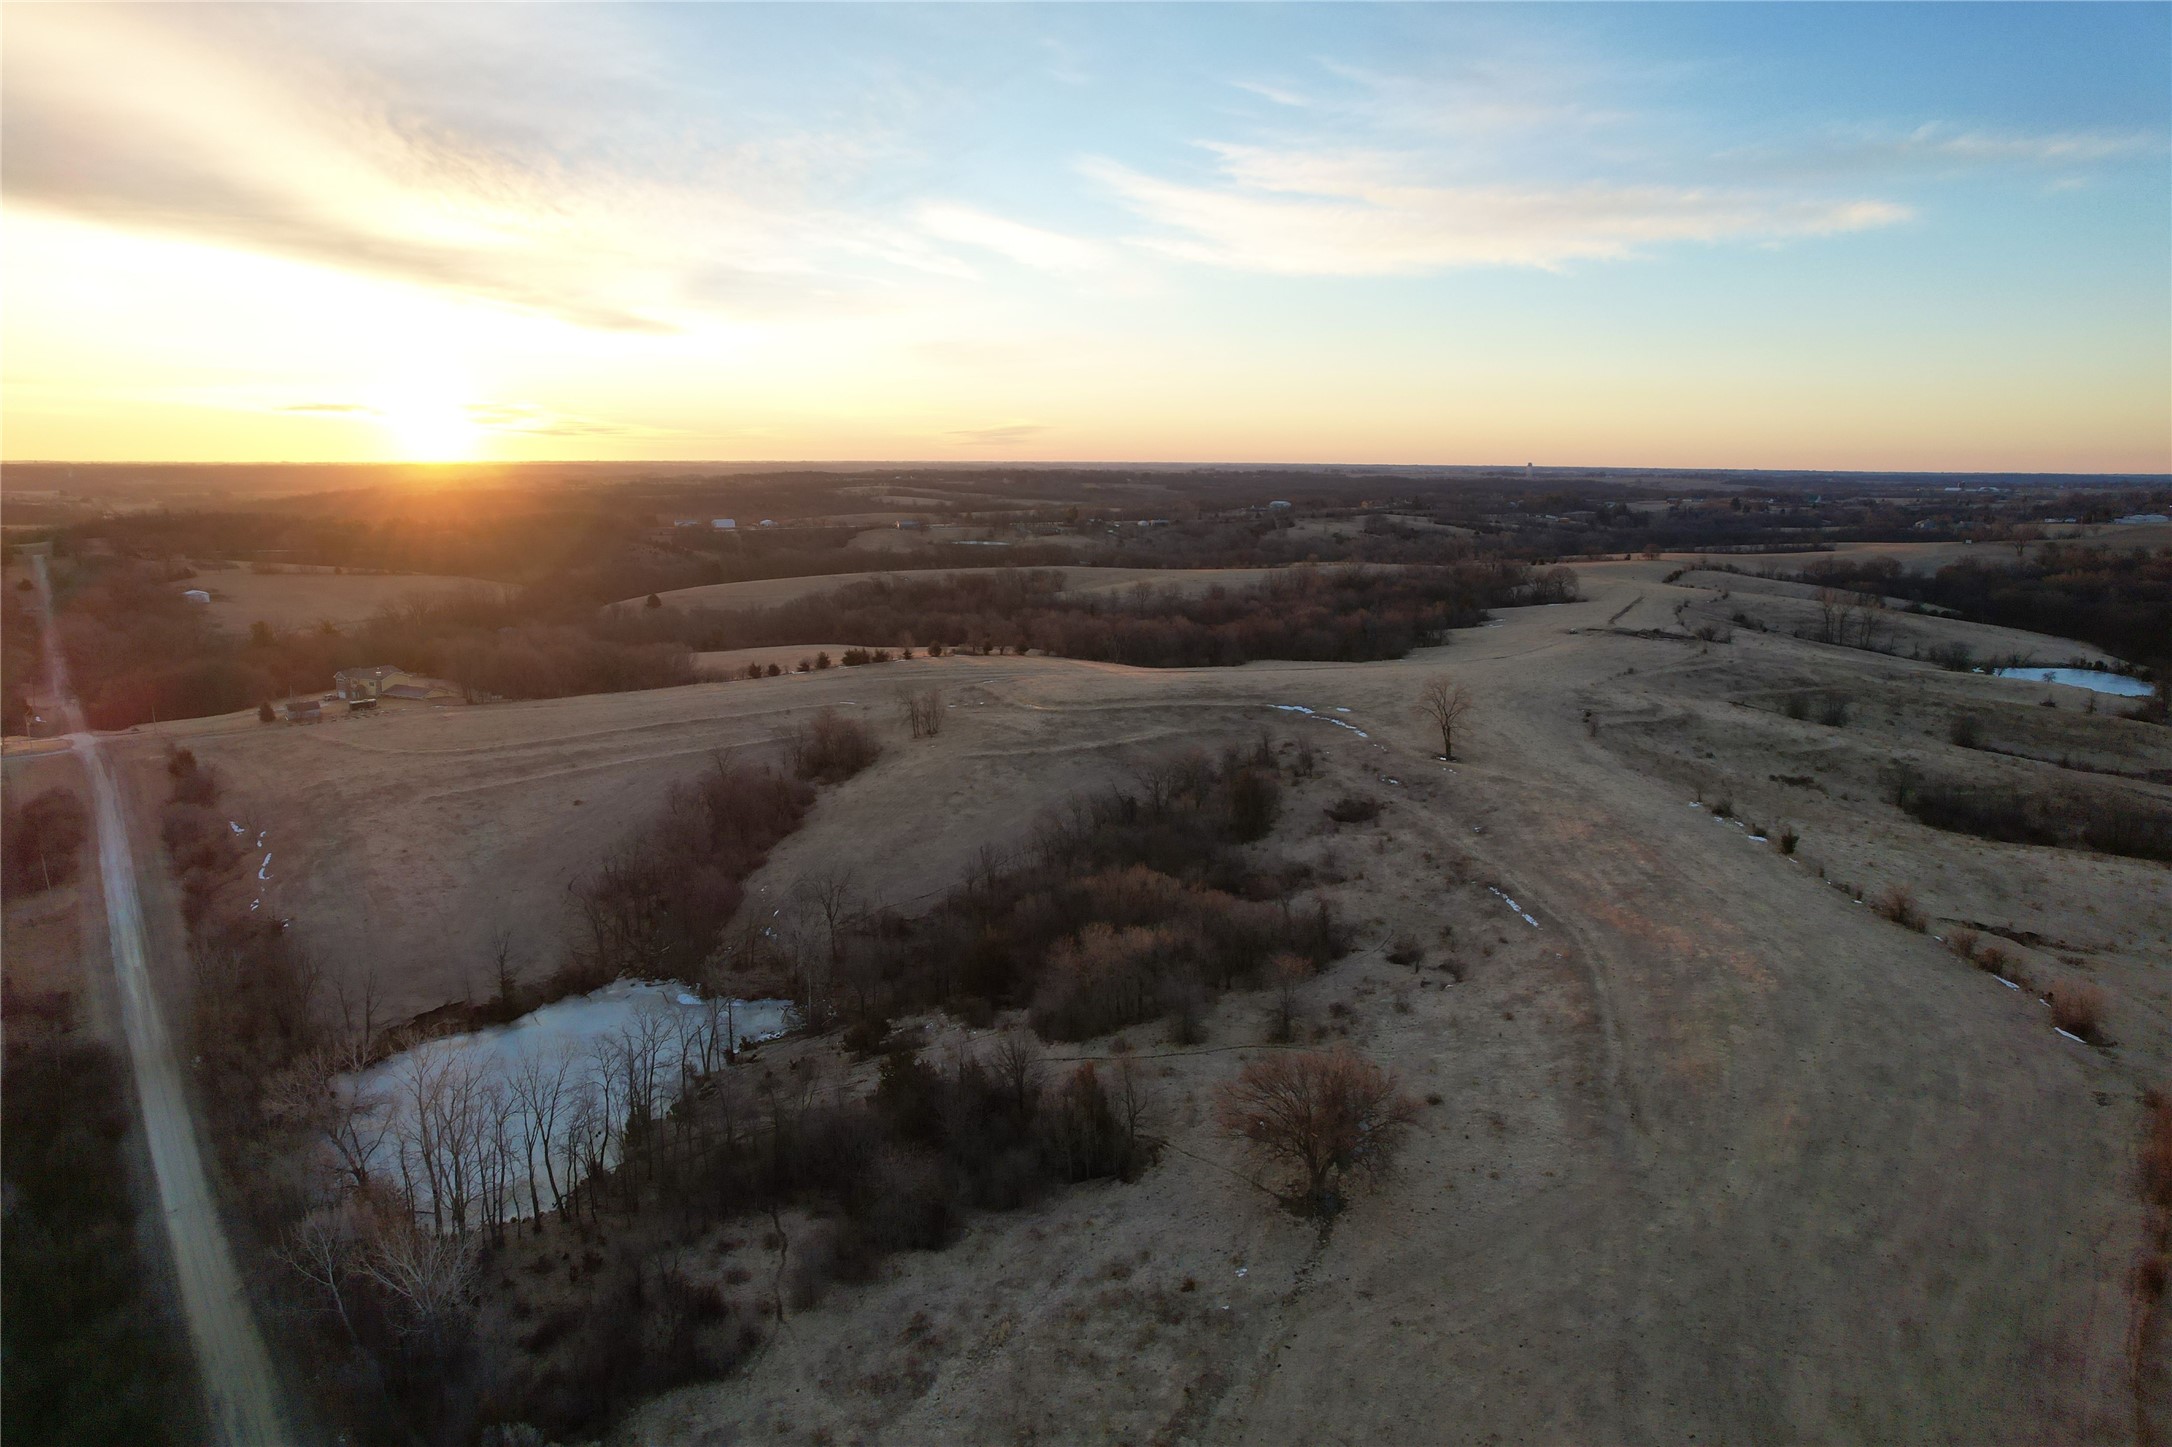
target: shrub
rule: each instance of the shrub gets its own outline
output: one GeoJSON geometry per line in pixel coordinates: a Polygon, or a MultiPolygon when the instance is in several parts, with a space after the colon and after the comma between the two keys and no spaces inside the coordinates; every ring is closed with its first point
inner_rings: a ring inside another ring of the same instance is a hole
{"type": "Polygon", "coordinates": [[[2010,971],[2011,956],[2003,947],[1993,944],[1984,944],[1979,946],[1970,958],[1977,967],[1985,972],[2004,979],[2015,979],[2014,973],[2010,971]]]}
{"type": "Polygon", "coordinates": [[[1955,716],[1949,723],[1948,736],[1950,742],[1957,747],[1975,749],[1980,745],[1980,726],[1974,714],[1963,713],[1955,716]]]}
{"type": "Polygon", "coordinates": [[[1799,842],[1799,834],[1792,825],[1783,826],[1777,837],[1778,844],[1782,855],[1795,855],[1799,842]]]}
{"type": "Polygon", "coordinates": [[[1290,1169],[1298,1184],[1285,1200],[1303,1213],[1331,1218],[1343,1207],[1345,1182],[1354,1177],[1374,1177],[1388,1169],[1416,1112],[1416,1104],[1401,1092],[1393,1075],[1376,1064],[1347,1051],[1280,1053],[1250,1062],[1217,1092],[1216,1117],[1224,1130],[1247,1141],[1266,1161],[1290,1169]]]}
{"type": "Polygon", "coordinates": [[[1975,962],[1981,943],[1980,935],[1975,930],[1963,928],[1952,931],[1949,935],[1946,942],[1950,950],[1964,961],[1975,962]]]}
{"type": "Polygon", "coordinates": [[[1279,810],[1280,787],[1275,775],[1267,769],[1242,768],[1230,775],[1227,784],[1230,838],[1239,843],[1255,841],[1269,834],[1279,810]]]}
{"type": "Polygon", "coordinates": [[[2091,1043],[2100,1043],[2105,1007],[2105,995],[2099,987],[2083,982],[2068,980],[2055,985],[2045,993],[2055,1026],[2091,1043]]]}
{"type": "Polygon", "coordinates": [[[1819,718],[1821,724],[1832,727],[1845,727],[1849,719],[1849,701],[1845,695],[1837,694],[1828,694],[1821,700],[1819,718]]]}
{"type": "Polygon", "coordinates": [[[2145,1200],[2160,1210],[2172,1211],[2172,1098],[2154,1088],[2144,1092],[2145,1136],[2141,1162],[2142,1186],[2145,1200]]]}
{"type": "Polygon", "coordinates": [[[790,735],[790,749],[794,773],[800,778],[817,782],[834,783],[849,779],[873,763],[880,753],[880,746],[870,729],[862,722],[844,717],[826,706],[810,722],[790,735]]]}
{"type": "Polygon", "coordinates": [[[1339,823],[1357,823],[1368,822],[1379,815],[1382,806],[1377,800],[1363,796],[1351,794],[1344,796],[1326,807],[1325,811],[1331,819],[1339,823]]]}
{"type": "Polygon", "coordinates": [[[1912,890],[1903,885],[1893,885],[1886,890],[1874,907],[1878,914],[1906,928],[1919,932],[1927,929],[1927,920],[1918,905],[1912,890]]]}

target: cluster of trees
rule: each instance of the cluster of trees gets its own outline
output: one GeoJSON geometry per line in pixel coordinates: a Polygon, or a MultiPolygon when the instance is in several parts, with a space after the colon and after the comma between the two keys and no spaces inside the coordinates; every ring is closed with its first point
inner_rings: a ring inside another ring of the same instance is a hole
{"type": "Polygon", "coordinates": [[[620,977],[695,979],[743,899],[742,881],[765,862],[771,848],[800,827],[815,798],[807,779],[835,778],[848,752],[874,743],[864,727],[825,710],[794,746],[799,778],[786,778],[773,770],[730,762],[720,753],[702,778],[673,790],[657,820],[620,843],[573,891],[576,924],[570,958],[554,988],[557,993],[585,992],[620,977]]]}
{"type": "Polygon", "coordinates": [[[124,1063],[112,1048],[78,1034],[67,999],[47,1009],[57,1029],[33,1028],[22,1000],[7,1001],[8,1036],[0,1095],[0,1173],[5,1185],[5,1231],[0,1233],[0,1324],[4,1324],[5,1373],[0,1375],[0,1413],[10,1439],[66,1447],[113,1443],[180,1444],[201,1440],[202,1429],[189,1405],[196,1397],[174,1325],[157,1304],[137,1249],[138,1229],[123,1145],[131,1119],[124,1063]]]}
{"type": "MultiPolygon", "coordinates": [[[[194,1399],[175,1324],[155,1300],[138,1251],[138,1226],[123,1148],[132,1118],[124,1060],[110,1047],[81,1033],[72,991],[25,991],[12,971],[0,975],[0,1013],[5,1020],[4,1080],[0,1080],[0,1179],[4,1179],[5,1223],[0,1236],[0,1326],[4,1326],[5,1369],[0,1375],[0,1418],[12,1439],[57,1444],[189,1442],[201,1433],[185,1403],[194,1399]]],[[[54,787],[18,806],[10,797],[1,834],[7,897],[60,887],[76,877],[88,831],[84,808],[73,791],[54,787]]]]}
{"type": "MultiPolygon", "coordinates": [[[[791,945],[800,1003],[812,1022],[845,1021],[848,1041],[878,1049],[896,1014],[935,1006],[984,1020],[999,1008],[1027,1007],[1032,1027],[1048,1040],[1081,1040],[1162,1016],[1182,1041],[1200,1038],[1206,1008],[1219,991],[1258,984],[1285,954],[1312,970],[1343,952],[1345,936],[1324,899],[1301,911],[1292,902],[1304,871],[1279,861],[1259,861],[1241,846],[1267,835],[1279,811],[1281,786],[1275,751],[1263,736],[1256,748],[1212,757],[1195,752],[1155,761],[1138,771],[1136,787],[1079,796],[1040,823],[1023,855],[1006,863],[990,852],[972,878],[918,918],[862,908],[847,879],[828,876],[809,882],[818,937],[791,945]]],[[[747,941],[751,954],[776,948],[747,941]]]]}
{"type": "MultiPolygon", "coordinates": [[[[260,1081],[286,1067],[318,1045],[321,1028],[313,1009],[320,981],[315,962],[294,944],[282,919],[263,903],[257,834],[231,819],[222,805],[222,781],[187,749],[177,749],[166,758],[171,793],[161,815],[161,836],[179,885],[192,974],[190,1032],[205,1103],[220,1139],[261,1143],[272,1133],[262,1111],[260,1081]]],[[[250,1204],[276,1216],[281,1203],[266,1198],[250,1204]]]]}
{"type": "Polygon", "coordinates": [[[1296,569],[1252,587],[1193,594],[1145,588],[1120,598],[1064,596],[1061,573],[1029,570],[870,581],[763,610],[591,610],[566,616],[563,598],[480,588],[414,597],[353,626],[224,633],[180,598],[173,579],[152,565],[106,560],[67,568],[61,602],[63,645],[92,726],[105,728],[252,708],[270,699],[324,689],[339,669],[389,662],[459,684],[471,698],[538,698],[672,686],[695,681],[692,652],[848,637],[895,639],[902,648],[1038,649],[1059,655],[1151,666],[1224,666],[1267,657],[1350,661],[1394,657],[1484,619],[1486,608],[1576,597],[1574,572],[1497,559],[1391,570],[1296,569]]]}
{"type": "Polygon", "coordinates": [[[1061,572],[1022,570],[871,580],[759,610],[648,610],[606,620],[606,630],[623,641],[675,641],[703,652],[837,637],[894,639],[906,647],[922,641],[954,648],[1037,650],[1057,655],[1149,666],[1217,666],[1270,658],[1352,661],[1398,657],[1415,647],[1439,642],[1448,630],[1483,622],[1488,608],[1520,603],[1565,601],[1578,595],[1574,571],[1564,568],[1536,571],[1522,562],[1494,559],[1439,566],[1386,569],[1292,569],[1247,588],[1214,588],[1202,593],[1142,587],[1118,596],[1067,596],[1061,572]]]}
{"type": "Polygon", "coordinates": [[[2119,550],[2080,543],[2044,543],[2031,556],[2010,560],[1969,558],[1927,575],[1907,572],[1891,559],[1825,559],[1800,571],[1799,580],[1853,593],[1890,596],[1949,609],[1969,620],[2082,640],[2127,660],[2146,662],[2166,658],[2172,633],[2172,550],[2119,550]]]}
{"type": "Polygon", "coordinates": [[[54,786],[19,804],[11,797],[4,802],[4,816],[0,816],[0,897],[13,898],[66,884],[76,876],[81,848],[88,834],[88,817],[80,798],[70,789],[54,786]]]}
{"type": "Polygon", "coordinates": [[[1927,776],[1903,762],[1888,770],[1885,781],[1887,799],[1929,827],[2000,841],[2086,849],[2137,858],[2172,862],[2172,810],[2150,798],[2106,787],[2027,791],[1960,783],[1927,776]]]}
{"type": "Polygon", "coordinates": [[[673,686],[694,681],[693,661],[682,645],[617,642],[599,635],[586,616],[558,620],[558,606],[538,596],[481,588],[428,594],[389,606],[359,625],[280,630],[259,623],[243,636],[218,630],[201,608],[188,605],[165,570],[146,564],[96,559],[62,571],[61,643],[92,727],[109,728],[240,710],[292,694],[314,694],[329,687],[337,670],[389,663],[458,683],[471,697],[540,698],[673,686]]]}
{"type": "Polygon", "coordinates": [[[26,577],[19,588],[0,593],[0,730],[12,733],[29,731],[28,691],[44,674],[43,631],[37,614],[29,604],[30,584],[26,577]]]}

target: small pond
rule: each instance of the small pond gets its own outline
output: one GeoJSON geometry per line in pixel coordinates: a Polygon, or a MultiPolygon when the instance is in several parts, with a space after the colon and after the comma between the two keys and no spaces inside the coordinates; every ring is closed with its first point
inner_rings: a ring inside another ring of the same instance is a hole
{"type": "Polygon", "coordinates": [[[461,1216],[469,1224],[526,1217],[545,1209],[590,1171],[616,1165],[624,1124],[637,1113],[660,1120],[691,1078],[722,1067],[730,1050],[779,1036],[797,1026],[789,1001],[704,999],[677,982],[618,981],[595,992],[554,1002],[504,1026],[429,1040],[341,1081],[354,1103],[356,1123],[347,1148],[365,1161],[371,1177],[406,1190],[424,1219],[449,1230],[461,1216]]]}

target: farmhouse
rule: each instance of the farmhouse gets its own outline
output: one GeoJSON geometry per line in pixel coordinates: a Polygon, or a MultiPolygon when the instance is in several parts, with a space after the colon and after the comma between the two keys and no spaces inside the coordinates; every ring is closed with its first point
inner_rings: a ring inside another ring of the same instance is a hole
{"type": "Polygon", "coordinates": [[[340,698],[350,703],[372,703],[380,699],[402,699],[418,701],[453,701],[462,697],[459,688],[452,683],[409,672],[394,665],[379,665],[373,667],[343,670],[335,674],[335,689],[340,698]]]}

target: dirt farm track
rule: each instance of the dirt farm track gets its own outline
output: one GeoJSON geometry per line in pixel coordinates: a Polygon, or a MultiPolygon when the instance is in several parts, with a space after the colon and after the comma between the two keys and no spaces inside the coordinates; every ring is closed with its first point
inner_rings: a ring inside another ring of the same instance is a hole
{"type": "MultiPolygon", "coordinates": [[[[846,867],[866,900],[910,908],[1029,833],[1038,812],[1167,748],[1271,735],[1318,749],[1322,776],[1290,790],[1275,845],[1333,875],[1361,946],[1307,988],[1312,1019],[1347,1006],[1351,1041],[1435,1097],[1397,1174],[1322,1236],[1267,1205],[1211,1122],[1207,1094],[1261,1035],[1264,1000],[1239,994],[1217,1007],[1204,1049],[1176,1052],[1149,1026],[1129,1033],[1156,1070],[1171,1151],[1139,1184],[1079,1189],[1023,1214],[979,1219],[964,1242],[801,1315],[748,1371],[653,1402],[620,1432],[627,1444],[743,1441],[1369,1443],[2120,1443],[2157,1431],[2158,1363],[2136,1360],[2129,1278],[2143,1223],[2133,1177],[2140,1089],[2166,1078],[2172,893],[2162,865],[1930,832],[1881,801],[1877,774],[1897,752],[1938,759],[1954,709],[1977,711],[2003,747],[2138,773],[2172,767],[2167,731],[2085,711],[2082,692],[1963,674],[1741,627],[1702,643],[1682,629],[1744,611],[1782,628],[1803,600],[1640,562],[1584,567],[1585,602],[1519,611],[1397,662],[1158,672],[1035,657],[965,657],[553,702],[403,711],[294,729],[235,717],[141,731],[113,748],[146,781],[168,741],[185,743],[225,775],[243,828],[265,834],[264,894],[337,979],[377,975],[387,1010],[412,1013],[486,987],[487,939],[505,929],[524,971],[549,970],[563,945],[566,886],[716,752],[768,758],[780,730],[822,704],[869,715],[885,737],[885,759],[837,790],[750,884],[750,909],[783,908],[810,869],[846,867]],[[1935,938],[1960,923],[2009,930],[2035,977],[2081,977],[2106,991],[2113,1048],[2089,1048],[2053,1033],[2041,1003],[1954,958],[1935,938]],[[1481,700],[1448,765],[1413,705],[1421,681],[1446,670],[1481,700]],[[904,686],[945,690],[942,736],[910,742],[893,716],[904,686]],[[1913,889],[1931,930],[1895,926],[1839,886],[1913,889]],[[1803,688],[1847,693],[1848,727],[1787,719],[1777,700],[1803,688]],[[1333,826],[1320,806],[1352,790],[1387,804],[1373,825],[1333,826]],[[1384,948],[1404,936],[1427,945],[1427,966],[1390,966],[1384,948]],[[1784,823],[1801,832],[1793,857],[1771,843],[1784,823]]],[[[1932,618],[1906,624],[1990,652],[2015,638],[1932,618]]],[[[1984,756],[2019,783],[2053,766],[1984,756]]]]}

